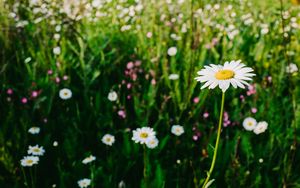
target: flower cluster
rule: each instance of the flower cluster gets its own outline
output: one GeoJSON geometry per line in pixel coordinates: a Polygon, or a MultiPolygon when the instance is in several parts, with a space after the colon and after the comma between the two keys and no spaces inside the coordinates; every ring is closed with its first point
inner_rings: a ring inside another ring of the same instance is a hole
{"type": "Polygon", "coordinates": [[[146,127],[141,127],[143,128],[138,128],[135,130],[133,130],[133,135],[132,140],[136,143],[145,144],[148,148],[153,149],[157,147],[159,142],[159,141],[156,137],[156,132],[152,129],[154,128],[146,127]]]}
{"type": "Polygon", "coordinates": [[[257,133],[257,135],[262,133],[266,131],[268,127],[268,123],[266,121],[262,121],[257,123],[256,119],[255,119],[251,117],[248,117],[244,119],[243,123],[243,127],[248,131],[253,131],[256,135],[257,133]]]}

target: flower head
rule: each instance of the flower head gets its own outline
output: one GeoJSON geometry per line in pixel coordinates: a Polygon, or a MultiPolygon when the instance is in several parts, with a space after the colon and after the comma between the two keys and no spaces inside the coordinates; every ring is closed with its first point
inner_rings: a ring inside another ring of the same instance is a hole
{"type": "Polygon", "coordinates": [[[175,47],[170,47],[167,52],[168,55],[171,56],[175,56],[177,52],[177,48],[175,47]]]}
{"type": "Polygon", "coordinates": [[[259,134],[260,134],[266,131],[268,126],[268,123],[264,121],[261,122],[260,121],[254,129],[253,132],[258,135],[259,134]]]}
{"type": "Polygon", "coordinates": [[[219,65],[211,64],[208,66],[204,66],[205,68],[196,73],[200,76],[195,78],[196,80],[201,82],[202,83],[206,83],[200,88],[203,89],[207,87],[210,89],[214,89],[215,87],[219,86],[223,93],[224,92],[229,88],[230,84],[235,88],[239,87],[241,88],[245,88],[245,85],[249,86],[249,84],[245,81],[252,80],[251,76],[252,77],[256,75],[252,73],[254,69],[247,67],[242,62],[241,64],[241,60],[237,60],[239,61],[224,62],[226,63],[223,65],[219,65]]]}
{"type": "Polygon", "coordinates": [[[70,99],[72,97],[72,93],[70,89],[64,88],[60,90],[59,93],[60,98],[64,100],[70,99]]]}
{"type": "Polygon", "coordinates": [[[157,147],[159,142],[157,138],[156,137],[152,139],[147,141],[146,144],[147,147],[151,149],[153,149],[157,147]]]}
{"type": "Polygon", "coordinates": [[[91,180],[89,179],[86,178],[82,179],[77,182],[79,187],[81,188],[85,188],[89,186],[91,184],[91,180]]]}
{"type": "Polygon", "coordinates": [[[115,141],[115,137],[113,135],[109,134],[105,134],[102,138],[102,140],[101,141],[105,144],[111,146],[112,146],[112,145],[115,141]]]}
{"type": "Polygon", "coordinates": [[[137,129],[133,131],[133,135],[132,140],[136,143],[144,144],[156,138],[155,135],[156,134],[154,130],[152,129],[154,128],[147,127],[143,127],[141,128],[137,128],[137,129]]]}
{"type": "Polygon", "coordinates": [[[171,133],[177,136],[179,136],[183,134],[184,132],[184,128],[182,126],[178,125],[173,125],[171,128],[171,133]]]}
{"type": "Polygon", "coordinates": [[[29,146],[29,148],[27,152],[29,154],[41,156],[44,155],[45,151],[42,146],[40,148],[37,144],[36,146],[29,146]]]}
{"type": "Polygon", "coordinates": [[[248,117],[246,118],[245,118],[243,122],[243,126],[247,131],[251,131],[254,130],[257,125],[257,121],[253,118],[252,117],[248,117]]]}
{"type": "Polygon", "coordinates": [[[88,157],[87,157],[84,159],[82,161],[83,164],[87,164],[95,160],[97,158],[95,156],[91,155],[88,157]]]}
{"type": "Polygon", "coordinates": [[[117,93],[115,91],[111,91],[108,95],[108,100],[112,101],[116,101],[118,97],[117,93]]]}
{"type": "Polygon", "coordinates": [[[31,127],[28,131],[29,133],[34,134],[39,134],[40,130],[40,127],[31,127]]]}
{"type": "Polygon", "coordinates": [[[21,165],[25,167],[30,167],[36,164],[38,164],[39,158],[40,157],[34,156],[24,156],[24,157],[21,161],[21,165]]]}

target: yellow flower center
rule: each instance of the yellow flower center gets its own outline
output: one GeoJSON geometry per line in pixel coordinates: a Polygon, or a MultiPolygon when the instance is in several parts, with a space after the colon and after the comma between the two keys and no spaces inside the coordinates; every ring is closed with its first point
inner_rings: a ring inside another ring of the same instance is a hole
{"type": "Polygon", "coordinates": [[[147,138],[148,137],[148,133],[144,133],[146,132],[140,134],[141,139],[142,138],[147,138]]]}
{"type": "Polygon", "coordinates": [[[36,152],[40,152],[40,149],[38,148],[34,148],[33,151],[36,152]]]}
{"type": "Polygon", "coordinates": [[[33,160],[27,160],[27,164],[32,164],[33,162],[33,160]]]}
{"type": "Polygon", "coordinates": [[[234,72],[231,70],[221,70],[219,71],[215,74],[215,78],[219,80],[225,80],[230,79],[234,77],[234,72]]]}
{"type": "Polygon", "coordinates": [[[252,126],[254,124],[252,122],[248,122],[248,126],[252,126]]]}

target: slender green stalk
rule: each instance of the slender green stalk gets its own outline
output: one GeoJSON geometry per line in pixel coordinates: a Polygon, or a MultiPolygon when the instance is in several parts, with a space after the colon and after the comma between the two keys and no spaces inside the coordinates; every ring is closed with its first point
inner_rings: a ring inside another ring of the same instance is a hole
{"type": "Polygon", "coordinates": [[[143,148],[144,152],[143,154],[144,162],[144,169],[143,173],[144,177],[144,184],[145,188],[149,188],[148,182],[149,183],[148,179],[148,175],[147,162],[148,164],[147,151],[145,146],[145,144],[143,148]]]}
{"type": "Polygon", "coordinates": [[[25,172],[24,168],[22,166],[21,170],[22,168],[23,177],[24,175],[25,184],[27,188],[29,187],[28,183],[25,172]]]}
{"type": "Polygon", "coordinates": [[[203,188],[205,188],[209,180],[214,168],[216,160],[218,148],[220,138],[222,123],[224,107],[225,93],[224,91],[222,94],[222,96],[221,109],[219,119],[218,129],[216,143],[215,143],[213,159],[211,165],[211,166],[208,173],[207,174],[206,180],[205,181],[202,187],[203,188]]]}
{"type": "Polygon", "coordinates": [[[32,170],[33,171],[31,167],[29,170],[30,171],[31,183],[31,187],[34,188],[35,188],[35,184],[33,174],[32,170]]]}

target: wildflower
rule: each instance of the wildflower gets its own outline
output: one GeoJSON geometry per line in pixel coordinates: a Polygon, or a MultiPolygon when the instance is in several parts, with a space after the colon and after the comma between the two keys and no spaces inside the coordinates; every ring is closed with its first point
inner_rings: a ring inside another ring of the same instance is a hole
{"type": "Polygon", "coordinates": [[[257,121],[253,118],[252,117],[248,117],[246,118],[245,118],[243,122],[243,126],[247,131],[251,131],[254,130],[257,125],[257,121]]]}
{"type": "Polygon", "coordinates": [[[40,128],[38,127],[31,127],[28,131],[29,133],[34,134],[39,134],[40,130],[40,128]]]}
{"type": "Polygon", "coordinates": [[[183,134],[184,132],[184,128],[182,126],[178,125],[173,125],[171,128],[171,133],[177,136],[179,136],[183,134]]]}
{"type": "Polygon", "coordinates": [[[258,112],[257,111],[257,108],[251,108],[251,112],[254,113],[258,112]]]}
{"type": "Polygon", "coordinates": [[[259,159],[259,163],[263,163],[264,160],[261,158],[259,159]]]}
{"type": "Polygon", "coordinates": [[[199,103],[200,100],[199,97],[195,97],[193,100],[193,101],[195,104],[199,103]]]}
{"type": "Polygon", "coordinates": [[[34,99],[35,98],[38,96],[39,92],[37,91],[32,91],[31,95],[34,99]]]}
{"type": "Polygon", "coordinates": [[[257,123],[256,127],[254,128],[253,132],[258,135],[259,134],[260,134],[266,131],[268,126],[268,123],[264,121],[257,123]]]}
{"type": "Polygon", "coordinates": [[[91,180],[89,179],[86,178],[82,179],[77,182],[79,187],[81,188],[85,188],[89,186],[91,184],[91,180]]]}
{"type": "Polygon", "coordinates": [[[25,104],[28,102],[27,98],[23,97],[21,100],[22,103],[25,104]]]}
{"type": "Polygon", "coordinates": [[[154,128],[146,127],[141,127],[143,128],[138,128],[135,130],[133,130],[133,135],[132,140],[136,142],[134,143],[138,143],[143,144],[148,142],[155,138],[156,133],[155,132],[153,129],[154,128]]]}
{"type": "Polygon", "coordinates": [[[53,52],[55,55],[59,55],[61,53],[61,49],[58,45],[57,47],[53,48],[53,52]]]}
{"type": "Polygon", "coordinates": [[[151,149],[153,149],[157,147],[159,142],[157,138],[152,138],[154,139],[149,140],[146,142],[146,146],[151,149]]]}
{"type": "Polygon", "coordinates": [[[206,111],[203,115],[204,118],[208,118],[209,117],[209,113],[207,112],[206,111]]]}
{"type": "Polygon", "coordinates": [[[72,97],[72,93],[70,89],[64,88],[65,89],[61,89],[59,92],[59,95],[61,99],[66,100],[71,98],[72,97]]]}
{"type": "Polygon", "coordinates": [[[112,145],[115,141],[115,137],[114,136],[109,134],[105,134],[102,138],[101,142],[102,140],[102,144],[103,143],[107,145],[112,146],[112,145]]]}
{"type": "Polygon", "coordinates": [[[39,158],[40,157],[34,156],[25,156],[21,161],[21,165],[25,167],[30,167],[36,164],[38,164],[39,158]]]}
{"type": "Polygon", "coordinates": [[[36,146],[29,146],[29,148],[27,152],[29,154],[41,156],[44,155],[45,151],[42,146],[40,148],[37,144],[36,146]]]}
{"type": "Polygon", "coordinates": [[[123,110],[119,110],[118,113],[119,116],[124,119],[126,118],[126,112],[123,110]]]}
{"type": "Polygon", "coordinates": [[[83,164],[87,164],[95,160],[97,158],[95,156],[91,155],[88,157],[87,157],[84,159],[82,161],[83,164]]]}
{"type": "Polygon", "coordinates": [[[177,74],[170,74],[169,77],[170,80],[177,80],[179,77],[179,75],[177,74]]]}
{"type": "Polygon", "coordinates": [[[210,89],[214,89],[215,87],[219,86],[223,93],[224,92],[229,88],[230,84],[235,88],[239,87],[241,88],[245,88],[244,84],[245,85],[249,86],[249,84],[245,81],[249,80],[253,80],[250,78],[256,74],[250,73],[254,71],[252,70],[254,69],[247,67],[245,67],[245,65],[241,63],[241,60],[236,61],[226,62],[225,63],[224,65],[217,65],[211,64],[208,66],[204,66],[205,68],[196,73],[200,76],[195,78],[196,80],[201,82],[201,83],[205,82],[205,84],[200,88],[203,89],[207,87],[210,89]]]}
{"type": "Polygon", "coordinates": [[[292,74],[296,73],[297,71],[298,73],[298,68],[296,64],[290,63],[286,68],[286,72],[292,74]]]}
{"type": "Polygon", "coordinates": [[[171,56],[175,56],[177,52],[177,48],[175,47],[170,47],[167,52],[168,55],[171,56]]]}
{"type": "Polygon", "coordinates": [[[58,146],[58,142],[56,141],[54,141],[53,144],[54,147],[57,147],[58,146]]]}
{"type": "Polygon", "coordinates": [[[8,95],[12,95],[13,94],[13,90],[12,89],[8,89],[7,92],[8,95]]]}
{"type": "Polygon", "coordinates": [[[108,100],[112,101],[116,101],[118,97],[117,93],[115,91],[111,91],[108,95],[108,100]]]}

